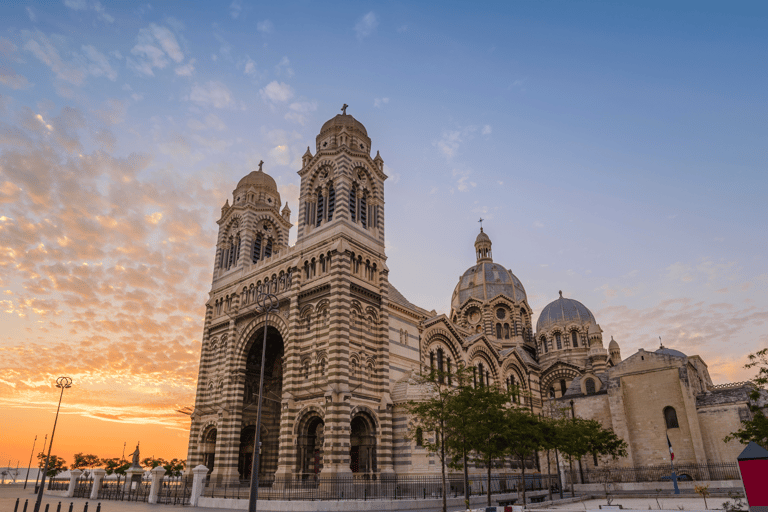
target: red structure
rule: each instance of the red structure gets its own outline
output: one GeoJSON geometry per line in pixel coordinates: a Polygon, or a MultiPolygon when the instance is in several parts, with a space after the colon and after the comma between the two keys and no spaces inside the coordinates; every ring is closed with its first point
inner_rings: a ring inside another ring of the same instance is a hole
{"type": "Polygon", "coordinates": [[[738,463],[744,485],[746,496],[751,512],[768,512],[768,468],[768,451],[754,442],[750,442],[747,446],[737,458],[738,463]]]}

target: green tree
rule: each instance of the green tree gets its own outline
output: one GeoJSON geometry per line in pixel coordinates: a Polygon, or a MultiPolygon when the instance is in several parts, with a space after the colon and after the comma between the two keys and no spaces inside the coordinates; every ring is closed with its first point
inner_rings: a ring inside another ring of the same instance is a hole
{"type": "Polygon", "coordinates": [[[737,439],[743,444],[748,444],[751,440],[765,448],[768,447],[768,419],[765,415],[764,407],[760,406],[764,403],[763,395],[765,391],[765,387],[768,382],[768,348],[766,348],[748,356],[749,361],[745,366],[746,369],[758,368],[757,376],[751,380],[754,385],[754,387],[749,396],[750,400],[749,408],[752,414],[751,419],[742,422],[740,429],[730,434],[724,438],[725,443],[731,440],[737,439]]]}
{"type": "Polygon", "coordinates": [[[525,461],[536,453],[540,449],[545,447],[546,436],[550,433],[546,423],[526,409],[516,407],[505,410],[505,426],[504,435],[508,452],[520,461],[522,477],[522,504],[526,503],[525,461]]]}
{"type": "Polygon", "coordinates": [[[166,470],[166,475],[176,477],[181,476],[183,472],[186,467],[186,460],[183,460],[174,458],[170,461],[166,462],[163,466],[166,470]]]}
{"type": "Polygon", "coordinates": [[[454,408],[454,399],[459,388],[452,385],[461,381],[461,371],[457,374],[450,374],[433,370],[425,376],[416,376],[412,377],[414,383],[422,387],[424,399],[416,401],[410,401],[407,406],[409,412],[416,420],[409,428],[408,439],[415,439],[430,452],[438,455],[441,465],[442,491],[442,511],[447,512],[447,492],[445,468],[448,456],[446,448],[446,431],[448,422],[456,412],[454,408]]]}
{"type": "MultiPolygon", "coordinates": [[[[46,475],[50,478],[54,477],[58,474],[62,472],[67,470],[66,462],[63,458],[59,458],[57,455],[51,454],[46,475]]],[[[37,457],[39,462],[39,466],[41,469],[45,467],[46,458],[47,456],[44,452],[40,452],[37,457]]]]}
{"type": "MultiPolygon", "coordinates": [[[[501,392],[494,386],[463,386],[453,398],[452,408],[460,415],[465,417],[467,421],[462,421],[463,435],[467,445],[461,447],[471,449],[473,461],[485,467],[487,474],[487,504],[491,507],[491,474],[494,461],[504,456],[508,451],[508,438],[511,433],[507,425],[508,418],[507,414],[509,405],[511,401],[511,394],[501,392]]],[[[465,450],[457,453],[465,454],[465,450]]]]}
{"type": "Polygon", "coordinates": [[[101,464],[101,460],[98,456],[91,454],[83,454],[82,452],[74,454],[74,460],[72,464],[72,469],[91,469],[101,464]]]}
{"type": "Polygon", "coordinates": [[[153,469],[159,466],[165,467],[169,462],[162,458],[147,457],[141,461],[141,465],[146,469],[149,470],[153,469]]]}
{"type": "Polygon", "coordinates": [[[112,458],[108,459],[102,459],[101,462],[105,470],[107,475],[116,474],[125,475],[126,470],[130,467],[130,463],[126,462],[120,458],[112,458]]]}

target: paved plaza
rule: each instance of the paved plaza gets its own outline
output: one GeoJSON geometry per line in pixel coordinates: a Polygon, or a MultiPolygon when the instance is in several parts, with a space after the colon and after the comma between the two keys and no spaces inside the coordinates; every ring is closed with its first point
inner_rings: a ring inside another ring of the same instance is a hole
{"type": "MultiPolygon", "coordinates": [[[[668,495],[657,498],[652,497],[642,498],[626,498],[618,497],[613,500],[613,505],[622,505],[624,510],[639,511],[660,510],[677,512],[681,510],[697,512],[705,510],[703,498],[686,496],[678,499],[668,495]]],[[[101,512],[170,512],[174,511],[207,512],[231,512],[231,509],[219,509],[177,506],[160,504],[156,505],[141,503],[118,501],[101,501],[101,512]]],[[[26,512],[32,512],[35,499],[32,486],[24,490],[21,485],[2,485],[0,489],[0,512],[13,512],[17,498],[21,498],[18,511],[22,512],[25,499],[30,501],[26,512]]],[[[98,502],[82,498],[63,498],[44,495],[41,512],[45,512],[45,505],[49,503],[49,512],[55,512],[59,502],[62,502],[61,511],[68,512],[70,503],[73,503],[73,512],[82,512],[87,501],[88,503],[88,512],[95,512],[98,502]]],[[[539,506],[532,510],[540,511],[555,510],[562,512],[572,511],[579,512],[600,511],[600,505],[606,506],[606,499],[590,499],[585,501],[539,506]]],[[[722,510],[722,504],[728,498],[718,497],[708,498],[708,510],[722,510]]],[[[460,512],[463,508],[449,507],[450,512],[460,512]]],[[[397,512],[397,502],[390,511],[397,512]]],[[[424,512],[433,512],[433,509],[423,509],[424,512]]]]}

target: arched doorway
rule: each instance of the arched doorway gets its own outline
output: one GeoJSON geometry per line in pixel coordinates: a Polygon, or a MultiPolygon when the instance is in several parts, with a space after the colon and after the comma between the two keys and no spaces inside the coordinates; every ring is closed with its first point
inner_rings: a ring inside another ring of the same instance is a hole
{"type": "Polygon", "coordinates": [[[318,416],[313,415],[302,423],[299,436],[297,441],[298,468],[301,475],[302,479],[313,479],[317,477],[322,469],[323,463],[324,421],[318,416]]]}
{"type": "Polygon", "coordinates": [[[214,469],[215,457],[215,450],[217,434],[217,429],[214,427],[210,427],[203,435],[202,449],[203,455],[203,465],[208,468],[209,474],[214,469]]]}
{"type": "Polygon", "coordinates": [[[373,420],[367,413],[358,413],[352,420],[350,426],[351,431],[350,436],[350,468],[353,473],[358,473],[368,475],[376,472],[376,440],[375,425],[373,420]]]}
{"type": "MultiPolygon", "coordinates": [[[[260,440],[261,444],[259,479],[264,480],[273,476],[277,468],[278,462],[280,421],[282,392],[284,342],[278,330],[270,326],[267,330],[267,339],[264,372],[264,385],[262,405],[260,440]]],[[[258,412],[259,383],[264,332],[263,327],[256,331],[250,340],[246,359],[245,378],[243,400],[243,423],[255,424],[258,412]]],[[[255,433],[255,427],[251,426],[243,429],[241,434],[240,453],[238,468],[242,479],[250,479],[255,433]],[[250,444],[250,450],[246,449],[250,444]]]]}

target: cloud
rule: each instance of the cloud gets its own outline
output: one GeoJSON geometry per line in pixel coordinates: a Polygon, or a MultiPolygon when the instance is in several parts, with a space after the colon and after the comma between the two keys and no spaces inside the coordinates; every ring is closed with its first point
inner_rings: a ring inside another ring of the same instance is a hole
{"type": "Polygon", "coordinates": [[[274,26],[271,21],[267,19],[257,23],[257,31],[264,35],[272,33],[274,30],[274,26]]]}
{"type": "Polygon", "coordinates": [[[189,100],[201,106],[212,106],[216,108],[224,108],[233,104],[232,94],[228,88],[222,83],[218,81],[210,81],[202,85],[196,83],[192,88],[189,96],[189,100]]]}
{"type": "Polygon", "coordinates": [[[301,102],[294,102],[289,105],[289,112],[285,115],[285,119],[291,121],[304,125],[306,124],[309,114],[317,110],[317,101],[303,101],[301,102]]]}
{"type": "Polygon", "coordinates": [[[85,45],[81,47],[84,56],[90,61],[88,64],[88,72],[93,76],[104,76],[113,81],[115,81],[117,77],[117,73],[111,66],[105,55],[99,52],[96,48],[91,45],[85,45]]]}
{"type": "Polygon", "coordinates": [[[233,0],[229,7],[229,14],[233,20],[238,18],[242,11],[242,0],[233,0]]]}
{"type": "MultiPolygon", "coordinates": [[[[75,60],[65,60],[60,54],[56,44],[39,30],[34,32],[23,30],[21,32],[22,37],[25,41],[23,48],[31,53],[40,61],[49,67],[55,74],[57,79],[63,80],[74,85],[81,85],[85,77],[85,73],[80,64],[75,60]]],[[[63,44],[62,38],[56,38],[59,43],[63,44]]]]}
{"type": "Polygon", "coordinates": [[[290,66],[290,62],[288,57],[284,56],[275,68],[276,76],[284,75],[288,77],[292,77],[294,73],[290,66]]]}
{"type": "Polygon", "coordinates": [[[490,125],[484,125],[481,131],[481,134],[484,135],[488,135],[492,133],[492,129],[490,125]]]}
{"type": "Polygon", "coordinates": [[[0,83],[15,90],[24,89],[28,88],[31,85],[25,76],[18,74],[11,68],[0,63],[0,83]]]}
{"type": "Polygon", "coordinates": [[[86,10],[90,8],[95,11],[100,19],[109,23],[114,23],[114,17],[108,14],[99,1],[95,1],[89,4],[88,0],[64,0],[64,5],[69,8],[75,10],[86,10]]]}
{"type": "Polygon", "coordinates": [[[366,14],[357,21],[354,28],[358,40],[360,40],[371,35],[375,30],[378,25],[378,20],[376,14],[372,11],[366,14]]]}
{"type": "Polygon", "coordinates": [[[36,23],[37,19],[37,17],[31,7],[27,6],[26,9],[26,11],[31,22],[36,23]]]}
{"type": "Polygon", "coordinates": [[[128,66],[142,74],[154,76],[153,68],[164,69],[169,63],[169,59],[180,64],[184,59],[184,55],[174,34],[169,28],[150,23],[148,27],[140,29],[135,46],[131,49],[131,53],[135,58],[128,58],[128,66]]]}
{"type": "Polygon", "coordinates": [[[257,72],[256,65],[255,61],[254,61],[249,57],[248,56],[244,66],[244,74],[253,77],[255,76],[257,72]]]}
{"type": "Polygon", "coordinates": [[[175,70],[176,75],[181,76],[185,76],[187,77],[192,76],[195,70],[194,64],[196,59],[190,59],[186,64],[176,67],[175,70]]]}
{"type": "Polygon", "coordinates": [[[275,81],[271,81],[267,86],[260,90],[260,94],[265,101],[274,102],[272,103],[286,102],[292,98],[294,94],[292,89],[288,84],[275,81]]]}
{"type": "Polygon", "coordinates": [[[454,157],[459,147],[459,145],[462,141],[462,135],[460,131],[445,131],[437,142],[436,145],[445,156],[449,159],[454,157]]]}
{"type": "Polygon", "coordinates": [[[452,171],[452,175],[456,180],[456,188],[459,192],[463,192],[469,190],[469,188],[474,188],[477,184],[469,180],[472,173],[472,171],[468,169],[455,169],[452,171]]]}
{"type": "Polygon", "coordinates": [[[389,102],[389,98],[387,97],[383,97],[385,98],[375,98],[374,101],[374,107],[376,108],[380,108],[384,105],[388,104],[389,102]]]}

